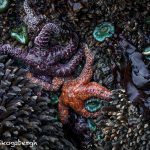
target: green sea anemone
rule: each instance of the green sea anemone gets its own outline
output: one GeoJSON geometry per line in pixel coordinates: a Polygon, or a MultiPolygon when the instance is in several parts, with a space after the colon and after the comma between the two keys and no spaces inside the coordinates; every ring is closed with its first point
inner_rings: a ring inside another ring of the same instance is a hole
{"type": "Polygon", "coordinates": [[[148,60],[150,60],[150,46],[149,46],[145,48],[143,52],[143,55],[145,55],[145,58],[148,60]]]}
{"type": "Polygon", "coordinates": [[[95,112],[101,109],[102,108],[102,104],[100,100],[101,99],[92,98],[88,100],[85,102],[85,109],[89,111],[90,112],[95,112]]]}
{"type": "Polygon", "coordinates": [[[25,26],[21,26],[21,27],[14,29],[11,31],[11,37],[18,41],[19,43],[24,44],[28,44],[29,41],[28,36],[27,28],[25,26]]]}
{"type": "Polygon", "coordinates": [[[7,10],[9,6],[9,0],[0,0],[0,13],[1,13],[7,10]]]}
{"type": "Polygon", "coordinates": [[[114,27],[111,23],[107,22],[104,22],[102,23],[96,27],[93,33],[94,38],[98,41],[101,42],[105,40],[106,38],[111,37],[114,33],[114,27]]]}

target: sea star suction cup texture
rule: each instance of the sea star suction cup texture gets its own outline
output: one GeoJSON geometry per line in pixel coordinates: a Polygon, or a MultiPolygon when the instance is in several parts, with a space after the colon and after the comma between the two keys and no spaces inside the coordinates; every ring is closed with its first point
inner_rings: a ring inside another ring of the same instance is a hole
{"type": "Polygon", "coordinates": [[[95,82],[90,82],[93,72],[92,68],[93,60],[94,58],[89,49],[88,49],[86,45],[84,50],[86,58],[86,63],[79,77],[73,80],[72,80],[65,82],[62,88],[62,92],[59,98],[59,112],[61,121],[65,124],[68,123],[69,113],[69,108],[72,108],[75,112],[84,117],[89,118],[95,117],[101,114],[101,110],[96,112],[91,112],[87,111],[85,107],[85,103],[88,99],[93,97],[100,98],[100,99],[110,101],[112,93],[106,88],[100,85],[95,82]]]}
{"type": "Polygon", "coordinates": [[[44,26],[39,34],[35,39],[34,43],[34,47],[30,49],[27,51],[23,51],[19,48],[14,48],[10,45],[9,44],[5,44],[0,46],[0,52],[6,54],[8,54],[16,58],[21,60],[30,66],[32,73],[30,73],[26,76],[30,78],[32,82],[42,85],[44,89],[52,91],[52,90],[56,90],[60,87],[63,82],[64,78],[69,76],[73,73],[80,62],[84,56],[84,53],[82,49],[78,49],[78,38],[76,34],[74,33],[72,38],[66,46],[57,45],[53,47],[50,47],[49,44],[50,38],[50,34],[53,33],[58,34],[60,31],[58,26],[52,23],[49,23],[44,26]],[[44,76],[53,77],[52,84],[44,80],[40,79],[38,79],[38,76],[44,76]],[[63,64],[62,61],[67,61],[63,64]]]}

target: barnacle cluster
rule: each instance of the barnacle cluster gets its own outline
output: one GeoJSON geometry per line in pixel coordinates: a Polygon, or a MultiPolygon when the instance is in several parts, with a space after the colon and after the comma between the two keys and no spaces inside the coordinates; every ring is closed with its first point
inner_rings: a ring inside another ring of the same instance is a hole
{"type": "Polygon", "coordinates": [[[21,23],[21,21],[19,17],[19,10],[15,8],[19,8],[20,7],[20,3],[16,0],[1,0],[0,3],[1,6],[4,2],[5,4],[9,2],[9,5],[7,5],[7,9],[4,11],[6,12],[0,13],[0,30],[1,34],[0,41],[3,41],[8,40],[13,42],[10,37],[10,33],[11,29],[13,29],[15,27],[19,26],[21,23]]]}
{"type": "Polygon", "coordinates": [[[114,66],[115,68],[116,64],[116,60],[118,59],[119,61],[119,55],[117,59],[117,56],[114,60],[111,54],[111,50],[108,46],[104,46],[102,50],[101,48],[101,53],[99,52],[100,50],[100,48],[95,48],[95,50],[94,50],[96,54],[95,53],[94,66],[94,73],[93,77],[94,81],[95,81],[112,89],[116,88],[115,87],[114,81],[116,76],[115,77],[113,73],[112,75],[113,69],[114,66]]]}
{"type": "Polygon", "coordinates": [[[112,107],[115,107],[115,109],[104,112],[103,117],[99,117],[95,122],[97,125],[97,130],[95,133],[94,137],[98,147],[102,146],[107,149],[117,149],[115,150],[123,149],[127,149],[131,150],[135,149],[140,150],[148,150],[150,147],[150,141],[149,143],[150,137],[150,126],[149,122],[144,119],[142,115],[139,115],[139,113],[136,107],[129,101],[128,100],[126,93],[125,95],[125,90],[121,89],[117,89],[116,91],[115,89],[115,101],[111,102],[112,107]]]}
{"type": "MultiPolygon", "coordinates": [[[[20,149],[30,148],[31,149],[39,149],[43,150],[47,149],[62,150],[71,149],[69,150],[74,150],[76,149],[69,141],[65,139],[62,127],[62,124],[58,121],[58,117],[56,109],[49,104],[51,101],[48,96],[42,94],[41,88],[34,84],[29,82],[29,81],[25,76],[25,70],[19,68],[12,65],[13,60],[8,58],[6,55],[1,55],[0,58],[0,116],[0,140],[6,142],[17,142],[18,140],[22,142],[35,142],[38,144],[34,144],[32,148],[31,145],[16,145],[15,148],[20,149]]],[[[12,145],[8,145],[2,144],[0,148],[5,150],[10,149],[12,145]]]]}

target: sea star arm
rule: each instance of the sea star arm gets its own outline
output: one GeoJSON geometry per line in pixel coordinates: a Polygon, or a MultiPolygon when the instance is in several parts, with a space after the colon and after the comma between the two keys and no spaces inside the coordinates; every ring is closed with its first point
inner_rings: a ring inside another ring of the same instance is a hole
{"type": "Polygon", "coordinates": [[[52,83],[51,84],[43,81],[35,77],[34,77],[32,73],[27,73],[26,76],[31,82],[39,85],[45,90],[50,91],[57,91],[63,83],[64,81],[64,79],[63,78],[59,78],[57,77],[53,78],[52,83]]]}
{"type": "Polygon", "coordinates": [[[69,42],[64,48],[60,56],[62,58],[60,59],[65,59],[66,60],[70,58],[72,56],[77,52],[79,40],[78,35],[76,33],[72,33],[72,37],[69,42]]]}
{"type": "Polygon", "coordinates": [[[50,65],[51,65],[55,64],[53,62],[57,63],[58,62],[61,60],[65,60],[69,59],[77,52],[78,44],[79,40],[77,34],[75,33],[73,33],[72,37],[69,42],[66,46],[58,46],[60,45],[55,46],[50,49],[51,53],[49,53],[48,59],[46,60],[48,60],[50,65]]]}
{"type": "Polygon", "coordinates": [[[55,76],[63,76],[63,77],[71,75],[75,70],[75,69],[79,64],[83,57],[84,56],[83,51],[84,50],[80,49],[78,51],[71,59],[67,64],[59,64],[55,65],[50,68],[49,67],[48,73],[49,71],[50,75],[55,76]]]}
{"type": "Polygon", "coordinates": [[[107,101],[111,100],[111,97],[112,93],[106,88],[100,85],[95,82],[91,82],[87,84],[87,85],[79,87],[79,89],[77,91],[77,96],[83,101],[85,101],[90,98],[93,97],[99,98],[103,100],[109,100],[107,101]]]}
{"type": "Polygon", "coordinates": [[[83,84],[87,83],[91,80],[93,72],[92,67],[93,62],[94,58],[94,56],[88,48],[86,44],[84,50],[84,51],[86,59],[86,62],[84,67],[79,77],[73,81],[75,85],[76,84],[83,84]]]}
{"type": "Polygon", "coordinates": [[[27,15],[32,15],[33,17],[33,10],[29,7],[28,0],[24,0],[24,5],[23,3],[24,10],[27,15]]]}
{"type": "Polygon", "coordinates": [[[28,28],[31,28],[33,30],[37,29],[37,26],[40,21],[44,19],[44,16],[40,15],[37,16],[34,11],[30,8],[28,1],[29,0],[24,0],[24,5],[23,3],[24,10],[26,14],[25,18],[24,16],[24,21],[28,26],[28,28]]]}
{"type": "Polygon", "coordinates": [[[64,124],[68,123],[69,113],[69,107],[68,107],[63,104],[63,100],[60,96],[59,101],[58,108],[60,113],[59,114],[61,122],[64,124]]]}
{"type": "Polygon", "coordinates": [[[43,48],[48,47],[48,44],[50,40],[50,33],[54,33],[59,34],[60,30],[58,26],[52,23],[49,23],[45,25],[42,29],[38,36],[36,37],[34,42],[37,47],[43,48]]]}
{"type": "Polygon", "coordinates": [[[28,0],[24,0],[23,6],[24,10],[27,15],[32,15],[33,17],[33,10],[29,7],[28,0]]]}
{"type": "Polygon", "coordinates": [[[20,59],[25,60],[26,57],[28,53],[26,52],[28,51],[24,51],[20,48],[15,48],[13,47],[9,44],[3,44],[5,45],[0,45],[0,53],[5,54],[7,54],[13,57],[20,59]]]}
{"type": "Polygon", "coordinates": [[[41,60],[41,57],[36,57],[36,56],[33,52],[33,54],[27,51],[25,51],[20,48],[15,47],[15,48],[13,47],[9,44],[3,44],[5,45],[0,45],[0,53],[5,54],[7,54],[15,58],[19,59],[27,64],[31,66],[33,66],[37,69],[39,70],[39,67],[42,68],[41,65],[43,60],[41,60]]]}

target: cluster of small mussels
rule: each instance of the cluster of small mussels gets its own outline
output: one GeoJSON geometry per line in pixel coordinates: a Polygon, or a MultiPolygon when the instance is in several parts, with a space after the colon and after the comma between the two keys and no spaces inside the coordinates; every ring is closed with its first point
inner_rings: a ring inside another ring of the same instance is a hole
{"type": "Polygon", "coordinates": [[[120,86],[117,81],[118,81],[119,75],[118,73],[117,75],[117,69],[121,70],[120,69],[121,65],[121,61],[122,57],[121,54],[118,53],[116,49],[117,49],[117,45],[114,45],[114,47],[109,46],[108,42],[112,42],[111,39],[107,39],[107,41],[105,41],[99,46],[94,46],[96,47],[92,49],[95,54],[94,63],[94,68],[93,66],[94,73],[93,77],[94,81],[95,81],[111,89],[120,88],[120,86]]]}
{"type": "Polygon", "coordinates": [[[148,121],[144,120],[144,118],[140,115],[139,114],[137,108],[131,104],[132,103],[127,100],[127,97],[124,90],[122,89],[118,89],[114,91],[115,95],[115,100],[111,102],[112,108],[114,105],[115,109],[104,112],[103,116],[96,119],[95,122],[97,125],[97,129],[94,135],[95,145],[98,147],[102,147],[106,150],[111,150],[109,149],[116,150],[128,150],[149,150],[150,148],[150,125],[148,121]]]}
{"type": "Polygon", "coordinates": [[[2,3],[5,3],[5,1],[8,1],[9,5],[8,3],[8,7],[4,12],[0,12],[0,30],[1,34],[0,41],[10,40],[10,33],[11,29],[19,25],[20,23],[20,21],[18,9],[15,8],[19,8],[19,2],[18,4],[17,0],[2,0],[1,4],[2,3]]]}
{"type": "Polygon", "coordinates": [[[70,28],[79,32],[82,38],[83,39],[87,39],[85,40],[90,41],[89,38],[90,35],[92,35],[93,30],[97,24],[98,24],[103,21],[107,21],[110,19],[105,19],[104,13],[105,14],[107,14],[106,8],[102,8],[102,7],[107,5],[103,4],[106,1],[102,1],[102,6],[98,4],[98,1],[94,0],[76,0],[62,1],[64,0],[56,1],[51,1],[51,3],[47,0],[41,0],[40,2],[38,1],[33,1],[31,2],[31,6],[36,6],[32,8],[38,11],[36,12],[40,12],[47,17],[47,19],[51,20],[54,22],[61,22],[62,26],[68,25],[70,28]],[[46,6],[43,4],[46,3],[46,6]],[[101,18],[99,19],[96,18],[101,18]]]}
{"type": "MultiPolygon", "coordinates": [[[[94,75],[93,77],[94,81],[95,81],[103,85],[104,85],[109,88],[113,89],[114,87],[113,83],[114,79],[114,77],[112,73],[112,67],[114,63],[112,59],[110,59],[111,55],[110,57],[109,53],[103,53],[102,49],[100,50],[99,48],[95,48],[94,51],[96,51],[94,62],[94,75]],[[99,52],[100,51],[102,52],[99,52]]],[[[107,51],[108,50],[109,52],[109,49],[105,50],[107,51]]]]}
{"type": "Polygon", "coordinates": [[[139,50],[143,50],[142,49],[146,44],[147,46],[147,39],[150,32],[150,30],[149,25],[147,21],[148,21],[150,5],[150,2],[146,0],[142,1],[138,1],[132,2],[131,3],[125,11],[126,15],[126,18],[122,26],[123,32],[122,30],[122,34],[126,36],[129,41],[138,47],[139,50]],[[131,10],[132,8],[132,12],[131,10]]]}
{"type": "MultiPolygon", "coordinates": [[[[0,42],[6,43],[11,43],[11,45],[16,46],[16,45],[24,49],[27,49],[27,45],[30,46],[32,46],[32,42],[29,42],[29,39],[28,30],[26,26],[23,22],[23,19],[20,17],[23,16],[23,9],[22,5],[24,0],[7,0],[6,1],[10,2],[6,10],[5,11],[0,13],[0,31],[1,33],[0,42]]],[[[3,1],[1,2],[4,3],[5,3],[5,0],[1,0],[3,1]]]]}
{"type": "Polygon", "coordinates": [[[12,144],[10,144],[10,141],[16,143],[15,148],[21,150],[29,148],[30,149],[37,149],[44,150],[48,149],[55,150],[77,150],[69,141],[65,139],[62,127],[62,125],[59,121],[57,111],[51,103],[51,99],[44,94],[42,94],[41,88],[36,85],[29,82],[25,77],[26,71],[17,67],[13,65],[13,60],[9,59],[6,55],[1,55],[0,58],[0,140],[1,142],[0,149],[7,150],[11,148],[12,144]],[[24,144],[19,144],[17,145],[18,140],[24,144]],[[33,142],[32,147],[29,143],[33,142]],[[7,142],[7,144],[3,144],[3,142],[7,142]],[[26,141],[28,144],[25,145],[26,141]]]}

